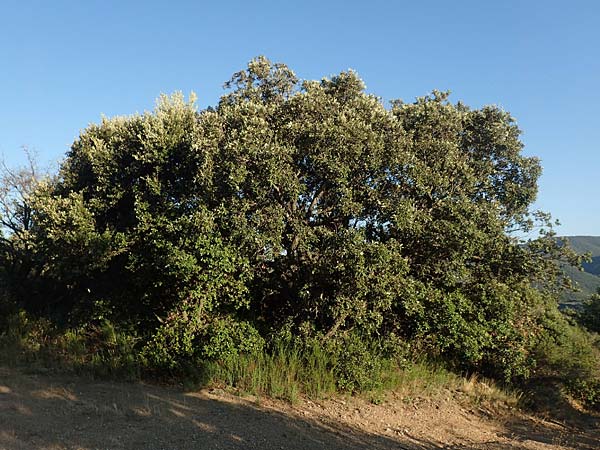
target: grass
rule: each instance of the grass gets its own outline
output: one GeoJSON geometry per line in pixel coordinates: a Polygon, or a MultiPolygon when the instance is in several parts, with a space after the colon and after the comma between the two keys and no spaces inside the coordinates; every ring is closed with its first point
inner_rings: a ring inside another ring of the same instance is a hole
{"type": "Polygon", "coordinates": [[[315,398],[335,394],[338,390],[335,372],[331,365],[331,358],[325,351],[315,346],[309,347],[309,351],[301,351],[298,347],[279,345],[272,352],[255,355],[244,354],[222,361],[207,362],[203,368],[203,382],[213,385],[221,385],[235,388],[243,392],[258,395],[264,395],[293,402],[297,401],[300,394],[315,398]]]}
{"type": "MultiPolygon", "coordinates": [[[[404,358],[383,357],[372,350],[350,344],[333,349],[317,341],[303,346],[282,340],[275,343],[268,352],[257,354],[244,354],[218,361],[206,361],[193,368],[181,380],[188,386],[211,386],[231,389],[239,393],[280,399],[293,403],[304,397],[315,399],[355,394],[363,397],[374,403],[382,403],[390,392],[408,402],[420,399],[436,400],[452,397],[476,403],[488,402],[515,405],[519,402],[519,395],[497,387],[493,382],[473,376],[465,378],[446,369],[440,364],[428,361],[409,362],[404,358]]],[[[70,372],[95,378],[137,380],[144,376],[145,368],[135,350],[135,338],[115,330],[110,323],[86,329],[57,332],[46,322],[30,322],[25,316],[17,317],[9,330],[0,336],[0,363],[24,367],[29,370],[50,370],[58,372],[70,372]]]]}
{"type": "Polygon", "coordinates": [[[29,370],[52,370],[58,372],[70,372],[95,378],[114,378],[129,380],[139,379],[141,367],[134,351],[135,337],[116,331],[110,323],[106,322],[101,325],[84,329],[70,329],[59,332],[48,322],[43,320],[31,321],[22,313],[13,318],[8,330],[0,335],[0,363],[12,366],[23,366],[29,370]]]}
{"type": "MultiPolygon", "coordinates": [[[[282,351],[256,356],[244,355],[230,361],[214,362],[206,365],[204,383],[224,388],[232,388],[240,393],[281,399],[294,403],[302,396],[314,399],[318,399],[350,394],[351,392],[340,390],[338,377],[331,365],[331,359],[326,353],[314,348],[310,353],[306,354],[296,351],[282,351]]],[[[401,366],[388,359],[380,367],[370,388],[354,393],[376,404],[382,403],[390,392],[409,403],[421,399],[439,400],[452,398],[464,402],[478,405],[482,404],[503,405],[511,407],[518,407],[522,393],[498,386],[495,382],[473,375],[464,377],[451,372],[438,364],[426,361],[406,363],[401,366]]]]}

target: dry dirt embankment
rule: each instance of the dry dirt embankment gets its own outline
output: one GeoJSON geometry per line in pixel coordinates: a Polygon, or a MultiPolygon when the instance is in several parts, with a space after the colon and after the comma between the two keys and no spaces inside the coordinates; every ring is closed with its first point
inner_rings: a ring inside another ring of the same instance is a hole
{"type": "Polygon", "coordinates": [[[193,392],[142,384],[98,382],[72,377],[43,374],[28,374],[12,369],[0,368],[0,449],[290,449],[503,449],[600,449],[600,431],[596,417],[567,426],[518,413],[491,411],[481,408],[465,408],[452,399],[408,403],[399,399],[391,399],[378,406],[355,398],[314,402],[304,399],[294,406],[269,400],[244,399],[216,390],[204,390],[193,392]]]}

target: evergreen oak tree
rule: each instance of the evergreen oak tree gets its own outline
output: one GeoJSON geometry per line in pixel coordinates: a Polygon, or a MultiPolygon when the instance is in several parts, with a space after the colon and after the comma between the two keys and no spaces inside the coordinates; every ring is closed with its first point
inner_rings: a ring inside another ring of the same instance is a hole
{"type": "Polygon", "coordinates": [[[367,342],[376,339],[399,343],[444,358],[460,369],[477,370],[507,379],[524,375],[534,364],[532,351],[548,310],[555,307],[553,294],[560,272],[555,261],[573,256],[554,241],[551,229],[526,245],[512,233],[530,231],[535,221],[531,210],[541,169],[538,159],[523,155],[519,129],[510,114],[493,105],[477,109],[450,102],[446,93],[436,91],[411,103],[396,101],[387,109],[379,98],[366,93],[362,80],[352,71],[318,81],[299,81],[290,69],[259,56],[226,84],[228,91],[216,106],[200,111],[180,94],[161,98],[153,112],[127,117],[105,118],[98,124],[89,126],[73,144],[55,180],[39,184],[31,199],[31,224],[25,237],[15,233],[10,239],[28,241],[22,256],[31,266],[28,293],[13,294],[14,301],[31,312],[52,317],[59,323],[81,324],[105,319],[132,327],[144,336],[144,355],[152,362],[173,367],[185,360],[220,358],[242,351],[259,351],[270,334],[285,327],[324,340],[343,340],[352,335],[367,342]]]}

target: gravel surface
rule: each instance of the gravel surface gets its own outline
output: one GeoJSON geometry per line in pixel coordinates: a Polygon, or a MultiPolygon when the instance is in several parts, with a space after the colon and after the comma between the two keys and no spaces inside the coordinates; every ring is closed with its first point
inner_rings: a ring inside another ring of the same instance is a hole
{"type": "Polygon", "coordinates": [[[418,400],[408,403],[392,396],[378,406],[356,398],[342,398],[319,401],[301,400],[294,405],[272,400],[235,396],[217,389],[186,392],[173,388],[136,383],[97,382],[80,378],[47,374],[30,374],[14,369],[0,368],[0,449],[12,450],[23,449],[142,449],[146,450],[213,449],[332,449],[488,449],[493,450],[516,449],[600,449],[600,429],[596,417],[567,425],[507,410],[492,411],[483,407],[466,408],[452,398],[435,401],[418,400]]]}

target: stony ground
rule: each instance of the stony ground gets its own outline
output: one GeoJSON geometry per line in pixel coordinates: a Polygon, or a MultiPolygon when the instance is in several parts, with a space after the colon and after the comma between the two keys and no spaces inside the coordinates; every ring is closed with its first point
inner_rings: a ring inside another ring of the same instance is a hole
{"type": "Polygon", "coordinates": [[[0,368],[0,449],[142,449],[147,450],[170,449],[383,449],[600,449],[600,420],[573,411],[568,421],[546,420],[507,409],[478,406],[468,406],[452,397],[408,402],[392,395],[378,406],[357,398],[334,399],[319,401],[301,400],[295,405],[263,399],[237,397],[217,389],[188,392],[178,389],[135,383],[97,382],[79,378],[46,374],[29,374],[14,369],[0,368]]]}

